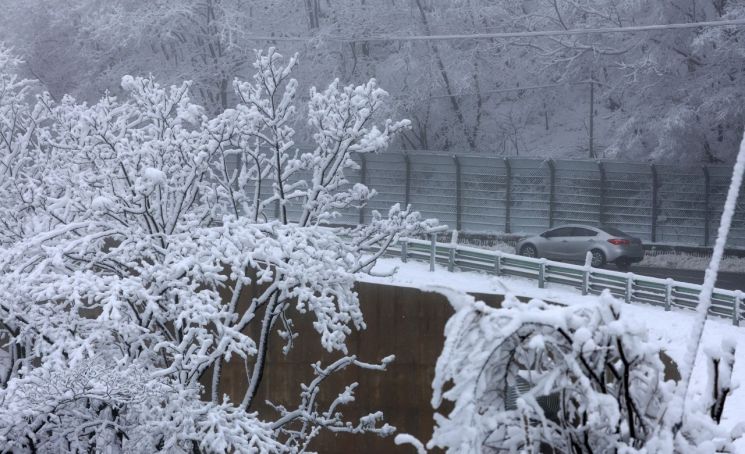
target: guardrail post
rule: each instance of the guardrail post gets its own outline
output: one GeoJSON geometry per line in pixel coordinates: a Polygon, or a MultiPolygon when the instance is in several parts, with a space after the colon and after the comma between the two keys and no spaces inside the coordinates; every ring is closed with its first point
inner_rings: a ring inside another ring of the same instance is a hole
{"type": "Polygon", "coordinates": [[[555,214],[556,184],[556,173],[555,164],[553,160],[549,159],[547,163],[549,171],[549,209],[548,218],[549,228],[552,228],[554,225],[555,214]]]}
{"type": "Polygon", "coordinates": [[[408,241],[405,239],[403,239],[401,245],[401,261],[406,264],[408,257],[408,241]]]}
{"type": "Polygon", "coordinates": [[[451,245],[449,250],[448,265],[448,271],[453,272],[455,267],[455,261],[456,247],[455,245],[451,245]]]}
{"type": "Polygon", "coordinates": [[[583,273],[582,290],[582,295],[588,295],[589,293],[589,289],[590,271],[589,269],[585,269],[583,273]]]}
{"type": "Polygon", "coordinates": [[[625,294],[625,302],[630,305],[632,298],[633,286],[634,278],[634,274],[632,273],[627,273],[626,291],[625,294]]]}
{"type": "MultiPolygon", "coordinates": [[[[367,182],[367,166],[365,154],[360,154],[360,183],[365,186],[367,182]]],[[[366,205],[363,205],[359,211],[359,225],[363,225],[365,222],[365,217],[364,213],[366,205]]]]}
{"type": "Polygon", "coordinates": [[[455,174],[456,196],[456,230],[462,230],[462,180],[461,167],[459,159],[457,155],[453,155],[454,166],[455,174]]]}
{"type": "Polygon", "coordinates": [[[512,186],[512,172],[510,160],[509,158],[504,158],[505,170],[506,174],[505,193],[505,233],[511,233],[511,220],[512,186]]]}
{"type": "Polygon", "coordinates": [[[545,259],[541,259],[539,266],[538,280],[539,288],[545,288],[545,279],[546,261],[545,259]]]}
{"type": "Polygon", "coordinates": [[[708,166],[703,166],[704,180],[704,240],[703,245],[708,247],[710,240],[710,225],[711,221],[710,202],[710,175],[708,166]]]}
{"type": "Polygon", "coordinates": [[[653,163],[650,166],[652,181],[651,209],[651,240],[653,243],[657,241],[657,230],[658,208],[658,175],[656,167],[653,163]]]}
{"type": "Polygon", "coordinates": [[[406,208],[410,205],[411,182],[411,165],[410,158],[408,154],[404,154],[405,173],[404,192],[404,207],[406,208]]]}
{"type": "Polygon", "coordinates": [[[734,326],[739,326],[740,312],[740,306],[743,301],[743,295],[742,291],[738,290],[735,293],[735,297],[733,309],[733,317],[732,321],[734,326]]]}
{"type": "Polygon", "coordinates": [[[671,310],[672,298],[672,293],[673,285],[674,281],[670,278],[667,278],[666,281],[665,305],[665,311],[669,311],[671,310]]]}
{"type": "Polygon", "coordinates": [[[494,267],[495,265],[495,274],[499,277],[502,273],[502,256],[501,252],[497,251],[496,254],[494,267]]]}
{"type": "Polygon", "coordinates": [[[599,178],[600,191],[599,192],[598,221],[600,225],[604,225],[606,216],[605,214],[606,210],[607,186],[607,182],[605,168],[602,162],[598,162],[599,178]]]}
{"type": "Polygon", "coordinates": [[[589,251],[586,253],[583,273],[582,290],[582,294],[585,295],[589,294],[590,280],[590,275],[592,267],[591,268],[592,260],[592,252],[589,251]]]}
{"type": "Polygon", "coordinates": [[[435,233],[431,233],[430,236],[430,270],[431,272],[435,270],[436,256],[436,242],[437,234],[435,233]]]}

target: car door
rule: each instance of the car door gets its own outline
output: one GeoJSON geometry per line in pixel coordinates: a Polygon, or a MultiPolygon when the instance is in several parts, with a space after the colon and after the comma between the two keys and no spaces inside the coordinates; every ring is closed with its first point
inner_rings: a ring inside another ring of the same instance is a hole
{"type": "Polygon", "coordinates": [[[572,235],[572,227],[561,227],[546,232],[544,235],[545,241],[544,249],[541,255],[549,259],[554,259],[561,260],[566,259],[567,250],[566,247],[568,242],[572,235]]]}
{"type": "Polygon", "coordinates": [[[590,248],[598,233],[597,231],[588,228],[578,227],[574,227],[571,236],[566,243],[564,243],[566,258],[568,260],[583,262],[587,252],[590,248]]]}

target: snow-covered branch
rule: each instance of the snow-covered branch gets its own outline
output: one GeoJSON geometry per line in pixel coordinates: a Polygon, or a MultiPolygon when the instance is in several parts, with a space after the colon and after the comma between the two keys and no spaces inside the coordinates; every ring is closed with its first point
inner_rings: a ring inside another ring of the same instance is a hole
{"type": "Polygon", "coordinates": [[[386,94],[372,81],[359,86],[340,87],[337,81],[311,97],[309,121],[317,131],[318,148],[302,153],[294,149],[292,125],[298,121],[292,72],[298,63],[271,50],[258,53],[254,81],[234,83],[241,104],[212,118],[190,99],[190,82],[166,87],[149,78],[125,76],[122,80],[123,98],[107,95],[91,106],[67,97],[58,102],[43,94],[34,105],[28,98],[27,83],[10,75],[6,54],[0,52],[0,76],[8,86],[0,100],[0,132],[8,141],[1,149],[0,246],[0,450],[19,452],[52,452],[110,447],[123,452],[188,451],[215,452],[291,452],[306,446],[321,430],[390,434],[393,429],[382,422],[382,413],[374,412],[353,425],[342,418],[340,407],[354,399],[353,383],[323,412],[316,409],[317,388],[327,375],[349,366],[383,370],[391,358],[371,365],[347,353],[347,336],[365,325],[355,288],[355,273],[368,271],[376,258],[364,250],[373,244],[386,246],[401,235],[419,234],[433,224],[410,209],[393,208],[387,217],[376,215],[371,225],[350,231],[321,225],[337,217],[337,210],[362,206],[375,191],[346,182],[344,171],[356,167],[355,155],[382,151],[406,123],[384,120],[382,128],[374,125],[386,94]],[[310,317],[323,348],[344,353],[344,358],[327,367],[314,366],[318,379],[301,389],[301,407],[275,415],[250,413],[251,404],[266,380],[266,358],[275,331],[283,335],[285,352],[295,345],[292,317],[310,317]],[[249,391],[232,402],[223,396],[222,373],[243,371],[249,391]]]}
{"type": "Polygon", "coordinates": [[[445,398],[455,405],[448,415],[436,415],[436,429],[428,446],[444,448],[449,452],[493,452],[550,449],[556,452],[592,453],[619,450],[625,452],[732,452],[735,432],[731,434],[718,425],[717,414],[729,388],[733,354],[730,348],[716,365],[720,375],[714,381],[713,399],[707,409],[693,407],[678,437],[662,422],[673,405],[678,405],[674,382],[667,381],[660,351],[648,341],[645,328],[624,319],[622,304],[605,292],[596,304],[577,303],[566,306],[555,306],[536,300],[524,303],[508,296],[501,309],[492,308],[466,295],[448,295],[457,311],[446,326],[446,342],[437,364],[432,404],[439,408],[445,398]]]}

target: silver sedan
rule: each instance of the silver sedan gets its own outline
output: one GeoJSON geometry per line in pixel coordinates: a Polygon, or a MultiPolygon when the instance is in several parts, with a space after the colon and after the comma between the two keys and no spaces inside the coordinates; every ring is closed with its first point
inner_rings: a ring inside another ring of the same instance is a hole
{"type": "Polygon", "coordinates": [[[612,227],[603,226],[597,227],[575,224],[570,224],[545,231],[539,235],[521,239],[516,246],[516,250],[520,255],[537,258],[542,257],[554,260],[584,262],[587,252],[592,254],[592,267],[601,267],[611,261],[621,270],[628,270],[632,263],[640,262],[644,256],[644,250],[641,240],[612,227]]]}

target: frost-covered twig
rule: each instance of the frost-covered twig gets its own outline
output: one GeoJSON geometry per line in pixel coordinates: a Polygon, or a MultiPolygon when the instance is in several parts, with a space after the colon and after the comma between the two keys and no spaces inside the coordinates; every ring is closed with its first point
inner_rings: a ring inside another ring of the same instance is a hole
{"type": "Polygon", "coordinates": [[[382,413],[376,412],[363,417],[355,424],[343,420],[342,415],[337,409],[342,405],[348,404],[354,401],[354,391],[357,386],[357,382],[347,386],[328,406],[326,410],[319,412],[317,408],[317,399],[321,384],[333,374],[351,365],[364,369],[385,371],[387,365],[396,358],[391,356],[382,359],[380,363],[373,364],[360,361],[354,356],[346,356],[325,367],[321,367],[320,362],[313,365],[315,377],[309,385],[302,384],[301,402],[297,409],[288,410],[283,406],[274,406],[282,416],[272,424],[273,429],[288,434],[288,446],[306,447],[318,432],[315,428],[322,428],[335,432],[358,433],[369,432],[385,436],[394,432],[395,428],[386,424],[379,427],[376,424],[382,420],[382,413]],[[295,429],[290,426],[300,426],[295,429]]]}

